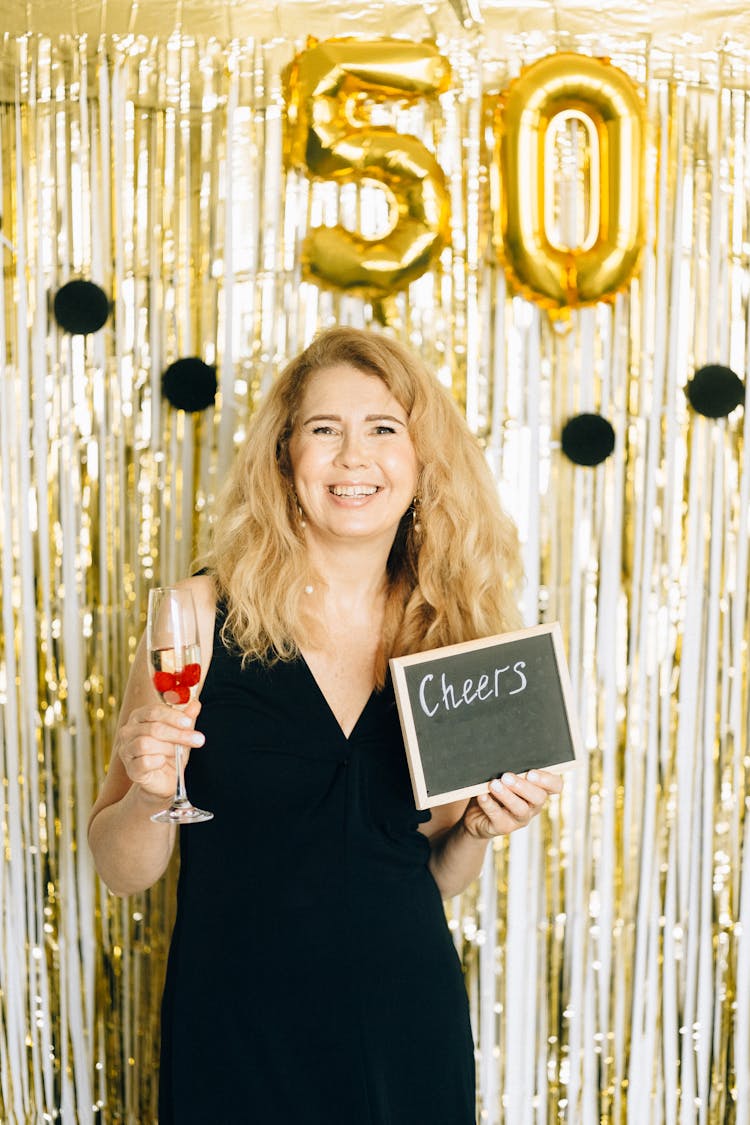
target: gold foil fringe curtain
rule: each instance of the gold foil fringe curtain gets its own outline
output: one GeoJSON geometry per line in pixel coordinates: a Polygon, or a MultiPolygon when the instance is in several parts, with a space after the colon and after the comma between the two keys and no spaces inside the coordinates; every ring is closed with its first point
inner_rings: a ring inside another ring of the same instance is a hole
{"type": "MultiPolygon", "coordinates": [[[[474,32],[438,40],[454,71],[451,90],[416,111],[385,105],[378,112],[422,138],[446,172],[452,199],[452,242],[434,269],[389,303],[388,328],[421,352],[465,405],[523,535],[527,576],[525,617],[563,622],[587,756],[545,818],[496,847],[475,890],[450,905],[451,924],[465,964],[477,1040],[482,1123],[747,1123],[750,1119],[750,871],[746,814],[749,467],[743,411],[713,423],[689,411],[683,389],[695,366],[714,361],[748,373],[749,117],[746,63],[708,51],[686,71],[666,52],[621,40],[606,50],[644,89],[648,110],[647,245],[640,276],[614,302],[576,311],[567,324],[553,324],[538,307],[511,295],[492,248],[485,190],[494,156],[482,103],[533,58],[520,39],[509,42],[507,57],[489,57],[474,32]],[[596,470],[574,467],[560,452],[560,431],[568,416],[600,411],[617,432],[615,454],[596,470]]],[[[315,183],[282,168],[283,68],[301,41],[196,42],[176,35],[168,40],[25,38],[5,43],[0,62],[9,95],[0,107],[3,297],[0,303],[0,444],[2,633],[0,755],[3,776],[0,941],[0,1120],[155,1122],[158,1004],[173,896],[173,876],[147,894],[117,901],[96,880],[85,843],[86,817],[109,756],[113,726],[150,586],[183,574],[203,540],[213,496],[255,402],[281,365],[321,324],[371,322],[377,309],[300,281],[299,248],[311,224],[360,221],[357,187],[315,183]],[[112,295],[113,313],[103,330],[86,338],[63,335],[50,312],[51,295],[72,276],[90,277],[112,295]],[[160,397],[160,373],[172,359],[195,354],[218,366],[218,406],[197,417],[174,411],[160,397]]],[[[598,52],[590,35],[565,47],[598,52]]],[[[535,37],[534,58],[556,47],[535,37]]]]}

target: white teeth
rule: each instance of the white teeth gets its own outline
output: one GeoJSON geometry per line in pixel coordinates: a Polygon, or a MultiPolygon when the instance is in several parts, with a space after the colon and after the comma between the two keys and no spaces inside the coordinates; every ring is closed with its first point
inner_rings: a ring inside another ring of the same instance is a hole
{"type": "Polygon", "coordinates": [[[377,491],[377,487],[373,486],[333,486],[329,489],[334,495],[344,497],[352,497],[369,496],[374,495],[377,491]]]}

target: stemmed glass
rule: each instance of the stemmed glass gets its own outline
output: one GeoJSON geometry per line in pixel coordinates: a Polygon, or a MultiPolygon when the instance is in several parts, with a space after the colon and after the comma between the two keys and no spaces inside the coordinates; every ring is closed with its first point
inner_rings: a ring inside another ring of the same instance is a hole
{"type": "MultiPolygon", "coordinates": [[[[147,645],[154,687],[164,702],[180,710],[195,696],[201,673],[199,637],[195,609],[191,592],[186,589],[174,587],[152,588],[149,593],[147,627],[147,645]]],[[[175,745],[176,783],[175,795],[170,807],[150,817],[155,822],[185,824],[202,822],[213,818],[214,813],[196,808],[187,797],[184,778],[184,747],[175,745]]]]}

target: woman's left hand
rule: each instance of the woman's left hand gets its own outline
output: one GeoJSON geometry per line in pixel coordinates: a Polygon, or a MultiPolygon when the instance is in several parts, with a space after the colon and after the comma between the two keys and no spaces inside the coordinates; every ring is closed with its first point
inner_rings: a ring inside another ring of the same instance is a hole
{"type": "Polygon", "coordinates": [[[541,811],[550,795],[561,793],[564,784],[561,775],[542,770],[532,770],[524,777],[510,773],[503,774],[501,779],[490,783],[487,793],[478,795],[469,802],[463,817],[463,825],[466,832],[480,839],[484,839],[506,834],[525,826],[541,811]]]}

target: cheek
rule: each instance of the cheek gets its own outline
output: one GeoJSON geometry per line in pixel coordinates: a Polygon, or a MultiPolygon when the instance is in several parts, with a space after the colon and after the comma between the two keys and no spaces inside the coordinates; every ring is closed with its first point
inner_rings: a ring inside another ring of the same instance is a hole
{"type": "Polygon", "coordinates": [[[409,491],[411,499],[417,492],[419,476],[419,466],[415,454],[402,456],[399,464],[396,468],[403,482],[405,491],[409,491]]]}
{"type": "Polygon", "coordinates": [[[298,440],[292,440],[289,446],[289,471],[291,479],[295,484],[300,481],[304,480],[309,473],[312,460],[309,449],[306,449],[304,444],[298,440]]]}

